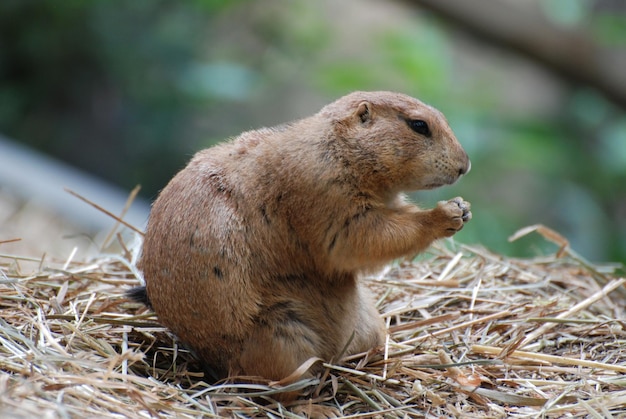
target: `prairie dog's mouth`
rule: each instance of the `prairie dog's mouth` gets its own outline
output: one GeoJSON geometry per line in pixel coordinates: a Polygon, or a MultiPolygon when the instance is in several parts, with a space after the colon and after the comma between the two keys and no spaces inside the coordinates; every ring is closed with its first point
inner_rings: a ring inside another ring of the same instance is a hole
{"type": "Polygon", "coordinates": [[[434,189],[442,186],[455,184],[454,183],[463,175],[458,175],[460,176],[447,176],[436,179],[430,182],[425,184],[422,189],[434,189]]]}

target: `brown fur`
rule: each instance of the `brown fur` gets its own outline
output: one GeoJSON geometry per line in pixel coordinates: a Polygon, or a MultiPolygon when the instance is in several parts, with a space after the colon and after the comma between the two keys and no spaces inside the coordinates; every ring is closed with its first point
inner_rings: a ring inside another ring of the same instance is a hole
{"type": "Polygon", "coordinates": [[[396,258],[417,254],[437,239],[455,234],[471,216],[468,203],[459,198],[439,203],[435,209],[422,210],[405,201],[401,191],[426,189],[452,183],[469,170],[469,160],[440,112],[410,97],[390,92],[355,92],[331,103],[314,116],[274,128],[266,128],[241,134],[238,139],[198,152],[187,166],[172,179],[154,203],[146,233],[141,263],[147,286],[148,297],[161,322],[191,347],[218,377],[233,375],[260,376],[269,379],[283,379],[313,355],[327,360],[337,357],[353,335],[347,354],[366,351],[383,343],[385,328],[367,290],[357,282],[358,273],[377,269],[396,258]],[[424,136],[411,129],[406,120],[424,120],[433,134],[424,136]]]}

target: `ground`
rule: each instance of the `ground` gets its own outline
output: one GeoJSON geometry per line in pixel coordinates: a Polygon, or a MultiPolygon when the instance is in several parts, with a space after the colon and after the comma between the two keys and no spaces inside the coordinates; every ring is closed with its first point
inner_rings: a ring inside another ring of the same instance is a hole
{"type": "Polygon", "coordinates": [[[284,388],[278,383],[256,384],[206,383],[198,363],[159,323],[149,310],[124,298],[124,291],[139,283],[133,262],[136,248],[126,242],[118,254],[101,254],[86,260],[56,260],[38,255],[0,255],[0,417],[132,417],[298,417],[319,414],[358,417],[516,418],[537,417],[626,417],[626,291],[615,267],[590,265],[562,243],[560,253],[531,260],[510,259],[479,248],[447,241],[439,244],[418,260],[398,262],[376,276],[363,278],[378,296],[378,306],[389,328],[387,344],[372,352],[327,364],[324,375],[311,379],[292,378],[293,383],[284,388]],[[276,393],[299,389],[303,396],[287,407],[273,401],[276,393]]]}

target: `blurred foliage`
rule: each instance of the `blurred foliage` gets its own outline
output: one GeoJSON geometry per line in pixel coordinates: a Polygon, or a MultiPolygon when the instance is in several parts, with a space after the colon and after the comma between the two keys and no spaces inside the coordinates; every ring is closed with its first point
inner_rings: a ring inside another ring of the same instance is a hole
{"type": "Polygon", "coordinates": [[[195,112],[212,104],[196,101],[197,93],[188,87],[187,78],[193,78],[196,69],[194,60],[201,52],[209,35],[207,24],[215,14],[233,2],[200,0],[188,2],[140,0],[113,4],[107,1],[6,0],[0,3],[0,128],[5,134],[21,140],[83,168],[129,188],[140,180],[152,192],[160,188],[185,161],[197,142],[184,134],[195,112]]]}
{"type": "MultiPolygon", "coordinates": [[[[510,245],[505,238],[528,224],[543,223],[563,233],[582,254],[594,259],[626,261],[626,115],[592,91],[563,85],[508,53],[474,45],[430,15],[392,3],[368,1],[368,7],[360,8],[353,2],[340,3],[272,0],[265,2],[202,0],[183,2],[164,0],[104,1],[3,0],[0,4],[0,131],[128,188],[141,183],[147,196],[152,197],[196,150],[246,129],[275,124],[310,114],[330,100],[352,90],[388,89],[406,92],[442,109],[472,159],[473,171],[455,186],[416,194],[415,199],[427,205],[460,194],[473,203],[474,219],[458,237],[462,242],[478,242],[502,253],[526,256],[555,249],[540,239],[526,238],[510,245]],[[545,85],[556,86],[544,93],[545,85]]],[[[541,3],[545,14],[558,25],[587,25],[605,45],[623,48],[625,16],[596,7],[592,0],[552,0],[541,3]]]]}

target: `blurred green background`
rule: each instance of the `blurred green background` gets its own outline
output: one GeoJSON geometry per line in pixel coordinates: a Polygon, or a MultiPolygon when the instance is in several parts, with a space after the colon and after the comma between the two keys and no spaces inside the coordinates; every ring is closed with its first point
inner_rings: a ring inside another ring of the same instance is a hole
{"type": "MultiPolygon", "coordinates": [[[[151,199],[196,151],[248,129],[277,124],[312,114],[327,103],[352,90],[396,90],[412,95],[442,110],[473,161],[471,173],[454,186],[414,195],[417,202],[432,206],[437,200],[461,195],[473,204],[474,219],[457,237],[460,242],[480,244],[506,255],[529,256],[555,249],[536,236],[509,243],[507,237],[523,226],[541,222],[567,236],[575,250],[595,261],[626,261],[626,116],[616,83],[595,70],[595,60],[583,56],[589,45],[599,49],[608,61],[623,57],[626,44],[626,7],[623,2],[586,0],[507,2],[493,0],[493,8],[480,1],[473,5],[486,28],[493,24],[504,38],[474,31],[461,17],[452,18],[420,1],[350,0],[343,1],[269,0],[262,1],[192,0],[135,0],[126,2],[63,0],[4,0],[0,2],[0,132],[129,189],[141,183],[143,195],[151,199]],[[554,48],[554,59],[580,54],[580,66],[569,66],[575,73],[586,68],[600,83],[565,73],[557,66],[533,58],[531,53],[507,43],[507,28],[498,28],[497,3],[520,8],[518,19],[557,30],[545,36],[545,48],[554,48]],[[580,51],[549,46],[552,35],[580,44],[580,51]]],[[[617,76],[626,78],[626,67],[609,65],[617,76]]],[[[459,0],[453,8],[468,2],[459,0]]]]}

